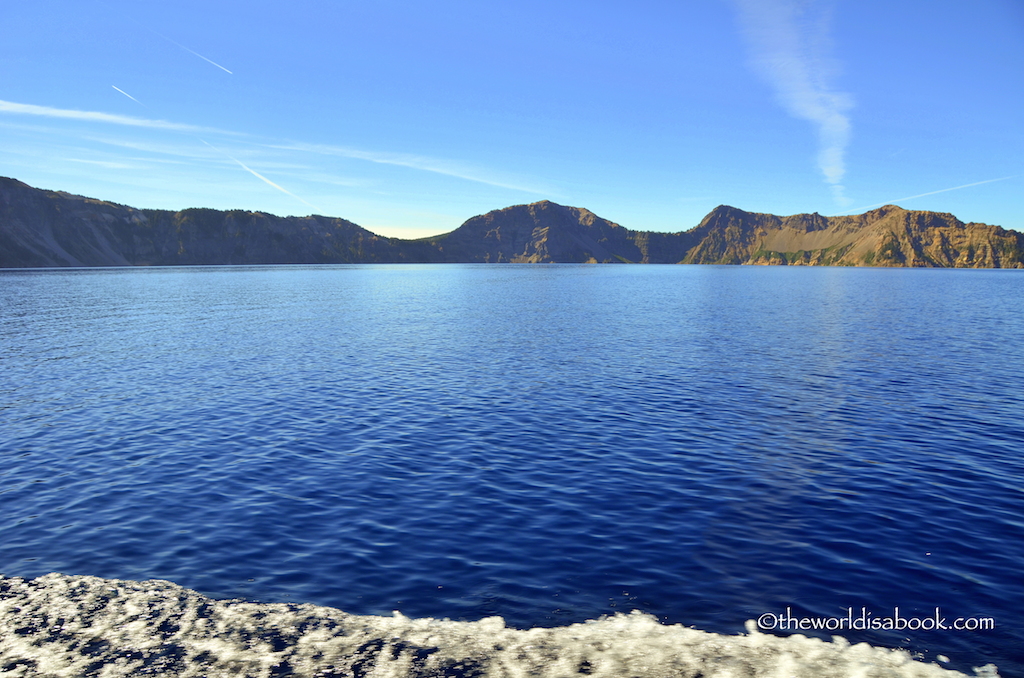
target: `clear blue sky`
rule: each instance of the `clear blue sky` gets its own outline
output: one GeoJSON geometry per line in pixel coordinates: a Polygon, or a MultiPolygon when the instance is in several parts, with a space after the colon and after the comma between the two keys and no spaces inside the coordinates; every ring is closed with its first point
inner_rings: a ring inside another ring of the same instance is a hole
{"type": "Polygon", "coordinates": [[[580,206],[634,230],[688,230],[719,203],[759,212],[842,214],[890,202],[1024,231],[1024,3],[1020,0],[850,0],[534,1],[219,1],[35,0],[0,4],[0,173],[35,185],[148,208],[241,208],[285,215],[317,213],[346,218],[379,233],[411,238],[449,231],[477,213],[543,199],[580,206]]]}

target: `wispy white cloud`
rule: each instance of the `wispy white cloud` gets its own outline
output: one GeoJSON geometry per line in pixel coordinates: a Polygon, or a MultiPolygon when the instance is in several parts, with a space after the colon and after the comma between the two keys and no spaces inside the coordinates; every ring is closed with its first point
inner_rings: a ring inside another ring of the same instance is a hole
{"type": "MultiPolygon", "coordinates": [[[[537,195],[558,198],[557,194],[548,189],[494,176],[486,171],[453,161],[412,154],[372,151],[348,147],[292,142],[260,142],[246,134],[186,124],[99,112],[55,108],[0,100],[0,114],[5,113],[38,117],[92,122],[186,133],[210,145],[197,134],[229,136],[238,139],[248,138],[254,146],[279,150],[345,157],[380,164],[399,166],[452,177],[496,187],[537,195]]],[[[181,146],[160,146],[121,139],[90,137],[95,141],[144,151],[188,157],[198,157],[193,151],[181,146]]],[[[310,206],[315,207],[257,174],[233,157],[221,153],[265,181],[310,206]]],[[[124,91],[114,87],[118,91],[135,100],[124,91]]]]}
{"type": "Polygon", "coordinates": [[[368,151],[346,147],[300,143],[291,143],[283,145],[274,145],[270,147],[285,150],[292,150],[357,159],[379,164],[384,164],[405,167],[435,173],[502,188],[540,195],[553,195],[549,190],[512,182],[487,176],[482,172],[450,161],[410,154],[368,151]]]}
{"type": "Polygon", "coordinates": [[[946,192],[953,191],[985,184],[1003,181],[1015,178],[1020,175],[1013,175],[1004,177],[976,182],[963,185],[924,193],[890,200],[852,209],[841,214],[850,214],[866,210],[885,205],[896,203],[946,192]]]}
{"type": "Polygon", "coordinates": [[[102,144],[143,152],[148,154],[178,157],[193,160],[208,160],[211,156],[210,152],[196,145],[186,145],[178,143],[160,143],[133,141],[126,139],[112,138],[107,136],[90,135],[81,137],[86,140],[102,144]]]}
{"type": "Polygon", "coordinates": [[[125,159],[145,163],[156,163],[170,165],[186,166],[192,164],[181,160],[174,160],[165,158],[145,157],[130,156],[125,159]]]}
{"type": "Polygon", "coordinates": [[[138,165],[127,164],[122,162],[107,161],[93,160],[77,158],[65,158],[66,161],[88,164],[94,165],[110,169],[139,169],[138,165]]]}
{"type": "MultiPolygon", "coordinates": [[[[196,135],[200,132],[222,133],[221,131],[195,126],[156,120],[151,120],[98,112],[62,109],[10,102],[0,100],[0,112],[107,123],[188,133],[214,150],[228,158],[259,179],[276,189],[296,199],[317,211],[322,210],[267,178],[224,151],[210,144],[196,135]]],[[[120,141],[116,144],[141,150],[143,145],[120,141]]],[[[195,157],[195,155],[179,151],[175,154],[195,157]]],[[[133,97],[118,88],[113,88],[136,101],[133,97]]],[[[104,166],[114,168],[109,163],[104,166]]],[[[96,162],[94,164],[102,165],[104,163],[96,162]]]]}
{"type": "Polygon", "coordinates": [[[103,123],[145,128],[191,133],[208,133],[229,134],[233,133],[203,127],[160,120],[153,120],[100,112],[57,108],[11,102],[0,100],[0,113],[11,113],[15,114],[103,123]]]}
{"type": "Polygon", "coordinates": [[[751,52],[753,66],[774,89],[780,105],[796,118],[808,121],[817,127],[819,147],[818,165],[839,204],[849,205],[842,182],[845,172],[844,155],[851,135],[851,125],[847,112],[852,106],[852,99],[848,94],[834,90],[830,83],[835,69],[834,63],[828,56],[830,44],[828,26],[829,13],[827,3],[814,0],[734,0],[739,12],[741,26],[751,52]]]}
{"type": "MultiPolygon", "coordinates": [[[[365,178],[354,178],[317,171],[315,168],[299,167],[291,169],[283,165],[278,169],[274,169],[278,173],[307,182],[311,182],[330,186],[361,189],[365,192],[370,192],[373,182],[365,178]]],[[[267,167],[267,163],[261,161],[261,167],[267,167]]]]}

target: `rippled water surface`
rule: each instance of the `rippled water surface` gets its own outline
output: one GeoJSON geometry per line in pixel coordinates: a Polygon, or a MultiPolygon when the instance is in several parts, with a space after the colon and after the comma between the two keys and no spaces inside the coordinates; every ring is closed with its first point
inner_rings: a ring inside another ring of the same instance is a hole
{"type": "Polygon", "coordinates": [[[994,618],[994,631],[842,633],[852,640],[949,656],[959,670],[994,661],[1004,675],[1024,674],[1024,275],[1016,271],[650,266],[409,265],[0,271],[0,573],[29,577],[53,571],[126,579],[164,578],[216,597],[309,601],[357,613],[477,619],[500,614],[516,627],[559,625],[633,608],[710,631],[740,634],[745,621],[769,612],[834,618],[865,607],[875,615],[974,617],[994,618]]]}

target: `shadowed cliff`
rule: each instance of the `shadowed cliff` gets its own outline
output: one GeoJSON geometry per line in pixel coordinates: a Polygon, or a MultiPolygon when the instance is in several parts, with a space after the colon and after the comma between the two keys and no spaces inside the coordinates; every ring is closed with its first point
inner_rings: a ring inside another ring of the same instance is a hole
{"type": "Polygon", "coordinates": [[[964,223],[949,214],[907,210],[891,205],[859,215],[836,217],[806,214],[785,217],[747,212],[728,206],[717,207],[697,226],[685,232],[665,233],[629,230],[581,208],[564,206],[548,201],[510,207],[471,218],[451,233],[415,240],[382,237],[344,219],[319,216],[285,217],[241,210],[189,209],[178,211],[139,209],[57,191],[36,189],[14,179],[0,178],[0,267],[341,263],[443,262],[458,263],[662,263],[1024,268],[1024,234],[985,224],[964,223]]]}
{"type": "Polygon", "coordinates": [[[633,231],[597,216],[586,209],[562,206],[547,200],[527,205],[517,205],[472,218],[453,232],[427,239],[436,246],[444,261],[452,262],[575,263],[675,263],[681,260],[687,251],[690,241],[686,234],[669,234],[633,231]]]}
{"type": "Polygon", "coordinates": [[[0,178],[0,267],[168,265],[372,262],[403,260],[395,240],[376,235],[344,219],[316,216],[283,218],[259,212],[192,209],[177,211],[140,209],[65,193],[36,189],[14,179],[0,178]]]}

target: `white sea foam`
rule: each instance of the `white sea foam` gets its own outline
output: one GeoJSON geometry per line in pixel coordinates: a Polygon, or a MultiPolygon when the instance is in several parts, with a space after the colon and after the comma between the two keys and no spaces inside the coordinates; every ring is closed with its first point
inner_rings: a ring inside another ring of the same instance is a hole
{"type": "MultiPolygon", "coordinates": [[[[751,677],[950,677],[964,674],[914,660],[907,652],[849,643],[838,636],[832,642],[796,635],[783,638],[759,633],[750,621],[745,635],[726,636],[658,622],[654,617],[636,612],[558,628],[509,629],[499,616],[474,622],[353,615],[324,606],[217,601],[165,581],[129,581],[51,574],[32,580],[0,577],[0,672],[9,677],[152,676],[282,676],[391,678],[404,677],[616,677],[744,678],[751,677]]],[[[977,675],[997,677],[995,666],[974,669],[977,675]]]]}

